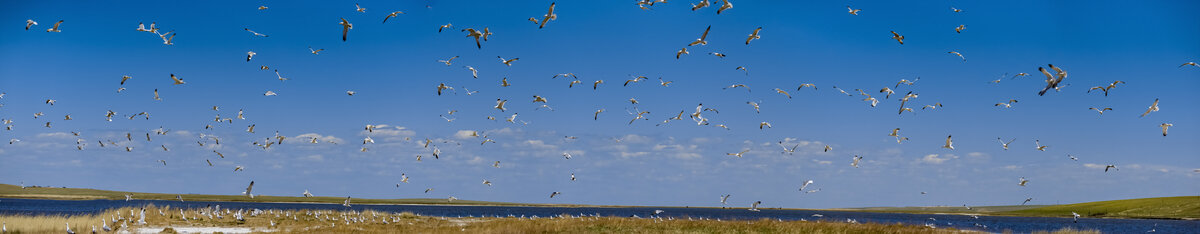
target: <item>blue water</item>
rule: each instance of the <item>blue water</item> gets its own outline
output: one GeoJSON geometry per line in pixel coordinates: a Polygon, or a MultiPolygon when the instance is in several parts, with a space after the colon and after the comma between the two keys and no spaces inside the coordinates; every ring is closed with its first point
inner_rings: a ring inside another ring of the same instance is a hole
{"type": "Polygon", "coordinates": [[[224,209],[269,209],[292,210],[304,209],[359,210],[372,210],[390,212],[411,212],[419,215],[448,217],[487,216],[534,216],[545,217],[563,214],[578,215],[593,215],[626,217],[634,215],[648,217],[656,210],[663,210],[662,217],[687,218],[703,218],[729,220],[752,220],[766,218],[772,219],[795,220],[805,219],[811,221],[819,220],[843,222],[850,218],[860,222],[883,223],[901,223],[915,225],[933,224],[940,228],[950,227],[991,232],[1011,231],[1021,233],[1043,230],[1055,230],[1068,227],[1079,229],[1092,229],[1107,233],[1144,233],[1153,229],[1160,233],[1200,233],[1200,221],[1125,219],[1096,219],[1082,218],[1075,222],[1069,218],[979,216],[912,214],[831,211],[785,210],[763,210],[756,212],[740,209],[690,208],[659,208],[649,207],[627,208],[574,208],[552,207],[476,206],[383,205],[353,205],[350,209],[337,204],[214,202],[187,202],[156,200],[102,200],[70,201],[27,199],[1,199],[0,204],[0,214],[57,215],[89,214],[119,207],[150,205],[195,208],[219,205],[224,209]],[[824,217],[813,217],[819,213],[824,217]]]}

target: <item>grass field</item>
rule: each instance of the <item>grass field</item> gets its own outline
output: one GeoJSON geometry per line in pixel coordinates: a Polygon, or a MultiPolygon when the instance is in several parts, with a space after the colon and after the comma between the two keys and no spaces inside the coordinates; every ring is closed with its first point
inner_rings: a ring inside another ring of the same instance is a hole
{"type": "Polygon", "coordinates": [[[1116,218],[1176,219],[1200,219],[1200,196],[1182,196],[1180,197],[1168,197],[1135,199],[1104,201],[1051,206],[1029,209],[999,212],[999,214],[1025,216],[1058,216],[1067,217],[1071,216],[1071,212],[1075,212],[1085,217],[1116,218]]]}
{"type": "MultiPolygon", "coordinates": [[[[654,219],[611,217],[572,217],[568,216],[533,218],[452,218],[419,216],[408,213],[390,213],[370,211],[354,212],[319,210],[266,211],[255,216],[246,215],[244,220],[238,221],[231,210],[212,211],[203,209],[182,210],[178,208],[148,206],[120,208],[93,215],[65,216],[0,216],[10,233],[41,233],[66,232],[67,222],[75,232],[82,233],[90,232],[94,226],[99,231],[106,224],[115,231],[152,232],[194,231],[201,228],[209,232],[354,233],[605,233],[962,233],[959,229],[935,229],[922,226],[866,223],[861,224],[838,222],[779,221],[770,219],[729,221],[676,219],[654,219]],[[135,223],[141,216],[133,216],[146,208],[146,224],[140,225],[135,223]],[[110,217],[122,217],[112,222],[110,217]]],[[[1059,230],[1051,233],[1099,233],[1092,231],[1059,230]]]]}

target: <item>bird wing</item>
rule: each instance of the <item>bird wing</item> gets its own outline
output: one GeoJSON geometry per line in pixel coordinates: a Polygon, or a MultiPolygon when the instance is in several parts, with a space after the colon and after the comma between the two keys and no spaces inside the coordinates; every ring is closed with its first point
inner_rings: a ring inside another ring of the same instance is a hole
{"type": "Polygon", "coordinates": [[[544,27],[546,23],[550,20],[551,16],[554,15],[553,13],[555,5],[553,2],[549,8],[548,12],[544,17],[539,26],[539,29],[544,27]]]}
{"type": "Polygon", "coordinates": [[[346,19],[342,18],[343,26],[343,41],[346,41],[348,32],[351,26],[349,22],[346,19]]]}
{"type": "Polygon", "coordinates": [[[711,28],[711,25],[707,27],[705,31],[702,35],[700,39],[703,41],[704,40],[706,40],[706,36],[707,36],[711,28]]]}

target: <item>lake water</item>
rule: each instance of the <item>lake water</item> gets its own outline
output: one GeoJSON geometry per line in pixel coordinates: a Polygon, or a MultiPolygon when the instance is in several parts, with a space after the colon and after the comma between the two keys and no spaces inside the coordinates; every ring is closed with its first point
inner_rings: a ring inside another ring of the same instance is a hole
{"type": "Polygon", "coordinates": [[[912,214],[831,211],[779,210],[764,209],[758,212],[741,209],[695,208],[660,208],[648,207],[626,208],[571,208],[549,207],[479,206],[382,205],[353,205],[350,209],[337,204],[285,203],[207,202],[188,202],[153,200],[102,200],[70,201],[27,199],[0,199],[0,214],[55,215],[90,214],[113,208],[148,205],[198,208],[215,205],[230,209],[288,209],[371,210],[390,212],[409,212],[421,215],[449,217],[486,216],[532,216],[545,217],[563,214],[578,215],[593,215],[627,217],[634,215],[648,217],[656,210],[663,210],[662,217],[719,219],[726,220],[752,220],[764,218],[774,219],[842,222],[853,219],[859,222],[884,223],[901,223],[915,225],[933,224],[940,228],[951,227],[962,229],[995,232],[1006,230],[1021,233],[1043,230],[1055,230],[1068,227],[1079,229],[1093,229],[1108,233],[1145,233],[1153,229],[1160,233],[1200,233],[1200,221],[1124,219],[1079,219],[1077,223],[1069,218],[980,216],[912,214]],[[819,214],[824,217],[817,217],[813,214],[819,214]]]}

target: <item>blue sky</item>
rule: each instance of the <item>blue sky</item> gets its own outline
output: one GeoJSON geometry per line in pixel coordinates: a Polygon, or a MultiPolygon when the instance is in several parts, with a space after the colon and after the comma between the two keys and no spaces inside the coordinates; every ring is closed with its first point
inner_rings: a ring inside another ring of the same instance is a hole
{"type": "Polygon", "coordinates": [[[525,19],[544,15],[549,2],[361,1],[367,12],[356,12],[353,3],[231,1],[203,2],[13,2],[3,9],[0,43],[0,117],[13,120],[13,130],[0,131],[0,138],[21,140],[0,146],[0,182],[167,193],[237,194],[253,179],[259,195],[298,195],[306,189],[319,196],[379,198],[449,197],[492,201],[626,205],[719,206],[719,195],[730,194],[732,206],[761,200],[768,207],[816,208],[925,205],[1008,205],[1033,197],[1032,205],[1144,197],[1200,194],[1200,137],[1197,133],[1200,100],[1186,93],[1200,84],[1200,68],[1178,66],[1200,58],[1198,2],[969,1],[857,1],[849,3],[860,15],[848,15],[845,2],[793,3],[733,2],[735,7],[717,16],[715,6],[692,12],[688,1],[672,1],[643,11],[631,2],[558,2],[556,19],[542,29],[525,19]],[[1037,67],[1054,64],[1070,73],[1061,92],[1035,95],[1046,84],[1037,67]],[[700,127],[688,118],[654,126],[682,111],[691,113],[699,102],[720,112],[703,112],[712,124],[700,127]],[[135,31],[138,22],[156,22],[160,30],[178,33],[170,46],[151,33],[135,31]],[[494,32],[479,50],[461,29],[470,27],[494,32]],[[677,60],[674,54],[712,25],[707,45],[687,47],[690,53],[677,60]],[[274,136],[275,130],[291,139],[265,150],[250,143],[274,136]],[[896,115],[901,95],[910,91],[920,94],[907,104],[918,111],[896,115]],[[887,100],[877,90],[919,77],[887,100]],[[1116,80],[1125,81],[1106,96],[1086,90],[1116,80]],[[430,138],[442,153],[441,159],[433,159],[422,140],[430,138]],[[346,42],[341,41],[340,17],[354,24],[346,42]],[[213,116],[234,117],[241,108],[247,119],[215,124],[213,116]],[[568,89],[570,79],[550,77],[574,72],[584,84],[568,89]],[[863,89],[881,102],[873,108],[853,89],[863,89]],[[536,108],[532,95],[546,97],[554,111],[536,108]],[[497,142],[484,144],[462,131],[477,131],[497,142]],[[804,180],[814,180],[815,194],[796,191],[804,180]],[[628,124],[634,110],[650,111],[647,119],[628,124]],[[161,127],[171,131],[148,142],[141,138],[161,127]],[[759,26],[763,38],[744,45],[746,36],[759,26]],[[889,134],[894,127],[911,140],[898,144],[889,134]],[[509,100],[507,112],[491,109],[497,98],[509,100]],[[1138,117],[1157,98],[1162,111],[1138,117]],[[456,90],[438,97],[434,88],[442,82],[456,90]],[[940,148],[947,134],[955,136],[955,150],[940,148]],[[651,79],[622,87],[631,74],[651,79]],[[893,29],[906,37],[903,46],[890,39],[893,29]],[[1005,151],[995,138],[1018,139],[1005,151]],[[1160,123],[1173,123],[1169,136],[1160,136],[1160,123]],[[1020,100],[1007,110],[993,104],[1011,99],[1020,100]],[[496,57],[521,58],[510,67],[500,63],[496,57]],[[798,147],[795,154],[784,154],[779,142],[798,147]],[[377,141],[361,153],[362,139],[369,136],[377,141]],[[27,18],[41,23],[28,31],[21,27],[27,18]],[[389,125],[374,132],[362,131],[366,124],[389,125]],[[168,74],[175,74],[188,83],[173,86],[168,74]],[[111,123],[102,118],[107,109],[119,113],[111,123]],[[61,33],[44,32],[61,18],[61,33]],[[340,143],[309,144],[309,136],[340,143]],[[389,11],[408,13],[380,23],[389,11]],[[855,154],[864,157],[858,168],[849,166],[855,154]],[[935,102],[945,105],[932,111],[918,108],[935,102]],[[1101,116],[1087,107],[1113,107],[1101,116]],[[152,118],[119,118],[144,111],[152,118]],[[721,89],[732,84],[746,84],[752,89],[721,89]],[[436,61],[459,55],[450,67],[436,61]],[[819,89],[795,89],[802,83],[815,83],[819,89]],[[522,125],[503,121],[514,112],[522,125]],[[438,34],[438,26],[448,22],[455,27],[438,34]],[[832,89],[835,85],[855,95],[850,98],[832,89]],[[725,154],[750,149],[741,159],[725,154]],[[790,92],[792,99],[773,92],[776,87],[790,92]],[[1104,173],[1106,164],[1115,164],[1121,170],[1104,173]],[[110,140],[119,146],[100,147],[97,142],[110,140]],[[605,80],[596,91],[589,88],[594,80],[605,80]],[[454,109],[451,123],[439,117],[454,109]],[[1017,186],[1019,176],[1030,180],[1026,187],[1017,186]],[[1034,139],[1050,147],[1035,151],[1034,139]],[[219,146],[201,136],[219,136],[219,146]],[[597,121],[591,118],[596,109],[605,109],[597,121]],[[412,178],[397,188],[402,173],[412,178]],[[480,71],[475,80],[464,65],[480,71]],[[124,75],[134,77],[124,85],[117,84],[124,75]],[[257,38],[242,28],[269,35],[257,38]],[[252,61],[245,61],[247,51],[257,52],[252,61]],[[291,80],[278,81],[272,69],[291,80]],[[747,101],[761,103],[757,114],[747,101]],[[660,87],[657,77],[674,83],[660,87]],[[965,62],[947,51],[962,52],[965,62]],[[774,128],[757,129],[764,120],[774,128]],[[307,47],[326,50],[311,55],[307,47]],[[77,151],[76,139],[88,143],[77,151]],[[505,77],[513,86],[499,86],[505,77]],[[152,99],[158,88],[162,101],[152,99]]]}

